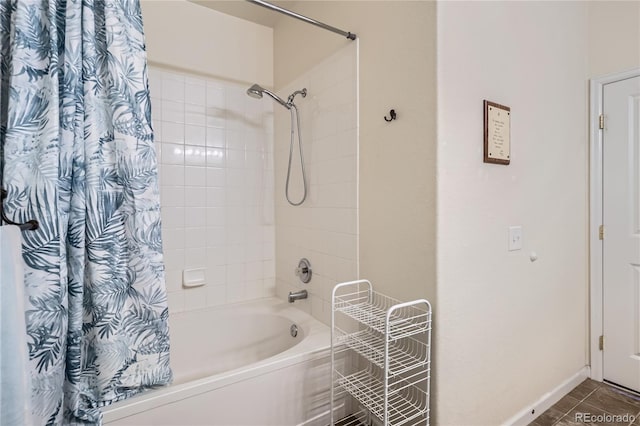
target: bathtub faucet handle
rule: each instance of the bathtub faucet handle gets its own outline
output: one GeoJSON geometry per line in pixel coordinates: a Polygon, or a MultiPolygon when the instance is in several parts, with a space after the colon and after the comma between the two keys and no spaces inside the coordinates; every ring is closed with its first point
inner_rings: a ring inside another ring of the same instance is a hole
{"type": "Polygon", "coordinates": [[[302,258],[299,262],[298,266],[295,269],[295,275],[299,277],[300,280],[304,283],[310,282],[312,276],[312,272],[310,263],[308,259],[302,258]]]}

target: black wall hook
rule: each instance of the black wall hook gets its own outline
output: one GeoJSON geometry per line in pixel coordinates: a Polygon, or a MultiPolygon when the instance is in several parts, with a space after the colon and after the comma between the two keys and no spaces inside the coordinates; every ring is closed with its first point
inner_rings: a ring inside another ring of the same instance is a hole
{"type": "Polygon", "coordinates": [[[397,115],[394,109],[391,109],[389,113],[391,118],[384,117],[385,121],[390,122],[397,119],[397,115]]]}

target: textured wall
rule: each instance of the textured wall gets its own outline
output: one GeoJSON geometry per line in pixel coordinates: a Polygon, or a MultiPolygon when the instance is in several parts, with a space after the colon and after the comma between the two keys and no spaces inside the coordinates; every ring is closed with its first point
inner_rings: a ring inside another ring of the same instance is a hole
{"type": "Polygon", "coordinates": [[[438,4],[438,281],[436,358],[438,424],[501,424],[582,369],[586,363],[588,242],[587,237],[588,145],[587,134],[587,4],[580,2],[444,2],[438,4]],[[511,164],[506,166],[483,163],[483,98],[511,107],[511,164]],[[523,250],[509,253],[507,235],[510,224],[523,226],[523,250]],[[530,252],[537,252],[538,261],[529,261],[530,252]]]}
{"type": "MultiPolygon", "coordinates": [[[[435,203],[436,115],[436,1],[300,1],[290,6],[295,11],[357,34],[359,38],[359,124],[359,268],[361,277],[370,279],[378,290],[401,299],[425,297],[435,301],[435,203]],[[398,112],[398,121],[386,123],[383,118],[393,108],[398,112]]],[[[281,87],[342,47],[353,43],[340,36],[291,19],[280,19],[274,29],[274,76],[276,87],[281,87]]]]}

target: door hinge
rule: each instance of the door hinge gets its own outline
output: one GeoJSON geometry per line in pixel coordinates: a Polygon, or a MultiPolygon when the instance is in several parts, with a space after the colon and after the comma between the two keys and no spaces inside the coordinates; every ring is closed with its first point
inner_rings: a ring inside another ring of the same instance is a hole
{"type": "Polygon", "coordinates": [[[599,129],[604,129],[605,119],[604,115],[602,114],[600,115],[599,116],[599,129]]]}
{"type": "Polygon", "coordinates": [[[599,338],[599,350],[602,351],[604,350],[604,337],[602,334],[599,338]]]}
{"type": "Polygon", "coordinates": [[[600,225],[599,228],[599,240],[603,240],[605,232],[604,225],[600,225]]]}

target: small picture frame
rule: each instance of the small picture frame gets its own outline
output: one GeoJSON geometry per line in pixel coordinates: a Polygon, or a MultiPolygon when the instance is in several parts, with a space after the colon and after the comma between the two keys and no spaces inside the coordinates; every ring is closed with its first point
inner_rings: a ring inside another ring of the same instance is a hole
{"type": "Polygon", "coordinates": [[[510,107],[484,100],[484,162],[505,165],[510,165],[510,107]]]}

